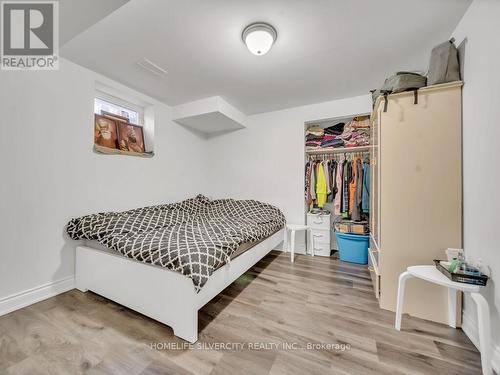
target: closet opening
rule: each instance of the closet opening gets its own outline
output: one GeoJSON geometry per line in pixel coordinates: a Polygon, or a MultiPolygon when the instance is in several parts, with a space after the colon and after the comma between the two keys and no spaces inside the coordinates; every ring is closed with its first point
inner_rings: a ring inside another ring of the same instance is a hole
{"type": "Polygon", "coordinates": [[[340,259],[356,263],[368,264],[367,250],[369,238],[370,202],[370,163],[372,158],[371,131],[370,115],[366,113],[306,122],[304,128],[305,150],[304,172],[305,178],[304,190],[306,223],[311,228],[312,242],[315,255],[326,256],[339,255],[340,259]],[[343,248],[350,248],[347,253],[343,248]],[[357,243],[357,247],[350,246],[357,243]]]}

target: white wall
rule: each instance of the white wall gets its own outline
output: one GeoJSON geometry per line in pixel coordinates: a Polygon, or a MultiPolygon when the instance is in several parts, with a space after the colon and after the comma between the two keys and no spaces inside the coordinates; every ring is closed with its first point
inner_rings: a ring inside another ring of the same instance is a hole
{"type": "MultiPolygon", "coordinates": [[[[500,77],[498,73],[500,65],[500,2],[496,0],[475,0],[466,13],[453,34],[458,44],[466,38],[464,69],[463,110],[464,186],[464,249],[467,257],[478,258],[491,267],[491,279],[484,293],[490,304],[492,323],[492,332],[495,343],[495,368],[500,373],[500,243],[498,235],[499,231],[500,199],[499,191],[500,183],[500,155],[499,151],[500,133],[500,77]]],[[[467,297],[464,302],[464,329],[475,342],[477,335],[477,320],[474,303],[467,297]]]]}
{"type": "Polygon", "coordinates": [[[176,201],[205,191],[204,160],[206,140],[195,133],[170,121],[170,108],[63,59],[60,71],[36,72],[0,71],[0,155],[1,159],[0,208],[0,231],[2,242],[0,249],[0,304],[6,296],[70,277],[74,274],[74,243],[64,236],[64,226],[70,218],[105,210],[120,210],[158,203],[176,201]],[[93,152],[93,99],[96,80],[128,92],[146,102],[153,104],[155,113],[155,156],[150,159],[124,156],[100,155],[93,152]]]}
{"type": "MultiPolygon", "coordinates": [[[[216,197],[253,198],[274,204],[283,210],[289,222],[300,223],[304,222],[304,152],[303,147],[304,125],[306,121],[370,112],[371,103],[368,95],[249,116],[247,128],[207,139],[170,121],[170,108],[70,62],[62,60],[60,72],[0,72],[0,155],[2,159],[0,193],[0,232],[2,239],[0,250],[0,299],[31,288],[72,276],[74,271],[74,243],[64,236],[64,225],[70,218],[102,210],[117,210],[182,199],[200,192],[216,197]],[[92,152],[93,131],[92,122],[94,85],[96,80],[130,92],[155,106],[155,157],[150,159],[98,155],[92,152]]],[[[496,235],[500,200],[497,192],[500,181],[500,156],[497,151],[500,138],[500,128],[497,123],[500,116],[500,79],[497,73],[500,62],[500,22],[500,2],[493,0],[475,0],[453,34],[459,43],[467,36],[464,97],[464,245],[468,257],[479,258],[492,269],[492,279],[485,291],[492,311],[494,339],[498,350],[500,346],[500,259],[496,235]]],[[[465,299],[465,328],[471,336],[475,335],[476,320],[473,302],[465,299]]]]}
{"type": "Polygon", "coordinates": [[[303,190],[304,156],[303,149],[304,121],[341,116],[371,111],[369,96],[365,96],[256,115],[249,117],[248,128],[209,139],[171,121],[171,109],[167,106],[66,60],[61,60],[60,71],[31,72],[0,71],[0,155],[2,159],[0,193],[0,232],[2,239],[0,250],[0,314],[28,302],[30,298],[46,296],[52,290],[36,290],[27,296],[24,292],[45,285],[71,279],[74,274],[74,250],[76,243],[65,236],[64,227],[69,219],[94,212],[117,210],[180,200],[198,193],[206,193],[215,197],[253,198],[274,204],[282,209],[290,222],[304,222],[303,190]],[[96,81],[154,106],[155,116],[155,156],[151,159],[97,154],[93,152],[93,101],[96,81]],[[19,293],[21,297],[9,298],[19,293]]]}
{"type": "Polygon", "coordinates": [[[357,97],[332,101],[250,116],[247,120],[247,128],[208,139],[208,148],[209,171],[210,178],[209,191],[211,196],[218,197],[231,196],[237,198],[251,198],[270,203],[282,209],[289,223],[303,223],[305,219],[304,190],[304,125],[306,121],[346,116],[371,112],[371,99],[369,94],[357,97]]]}

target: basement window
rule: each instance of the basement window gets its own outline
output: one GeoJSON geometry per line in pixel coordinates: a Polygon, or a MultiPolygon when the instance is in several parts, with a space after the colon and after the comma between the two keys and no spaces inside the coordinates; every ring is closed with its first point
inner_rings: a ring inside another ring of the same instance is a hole
{"type": "Polygon", "coordinates": [[[153,156],[152,150],[147,148],[152,146],[152,137],[151,126],[145,126],[145,117],[146,107],[120,98],[98,90],[96,90],[94,101],[94,150],[99,153],[110,154],[122,154],[134,156],[153,156]]]}
{"type": "Polygon", "coordinates": [[[140,106],[107,94],[103,92],[97,91],[94,101],[94,113],[101,115],[107,113],[113,114],[127,119],[129,123],[142,126],[144,119],[144,108],[140,106]]]}

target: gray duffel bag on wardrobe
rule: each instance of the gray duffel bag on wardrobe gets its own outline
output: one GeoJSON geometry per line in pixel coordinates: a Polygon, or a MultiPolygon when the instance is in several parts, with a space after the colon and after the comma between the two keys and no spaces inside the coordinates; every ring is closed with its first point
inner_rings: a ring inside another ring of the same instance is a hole
{"type": "Polygon", "coordinates": [[[390,77],[386,79],[383,86],[380,91],[384,92],[397,93],[411,90],[415,90],[422,87],[425,87],[428,79],[424,76],[417,73],[409,72],[397,72],[396,75],[390,77]]]}
{"type": "MultiPolygon", "coordinates": [[[[397,72],[396,74],[386,79],[381,89],[377,90],[372,90],[372,99],[374,104],[378,96],[386,96],[389,94],[402,92],[411,90],[415,91],[422,87],[425,87],[427,83],[427,77],[417,73],[409,72],[397,72]]],[[[387,109],[387,99],[384,108],[384,113],[387,109]]],[[[417,102],[417,97],[415,93],[415,105],[417,102]]]]}
{"type": "Polygon", "coordinates": [[[460,80],[460,70],[458,56],[458,51],[454,43],[454,37],[448,41],[434,47],[431,53],[428,75],[428,86],[432,85],[456,81],[460,80]]]}

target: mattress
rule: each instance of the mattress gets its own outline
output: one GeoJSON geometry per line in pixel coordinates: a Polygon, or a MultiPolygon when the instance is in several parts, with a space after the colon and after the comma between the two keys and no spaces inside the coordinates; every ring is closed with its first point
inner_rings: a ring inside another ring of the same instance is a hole
{"type": "MultiPolygon", "coordinates": [[[[255,246],[271,237],[279,231],[279,229],[273,233],[259,240],[255,241],[251,241],[240,244],[236,250],[230,255],[230,260],[233,260],[246,252],[251,249],[255,246]]],[[[91,248],[100,250],[106,252],[115,254],[117,252],[103,245],[95,240],[86,240],[85,243],[86,246],[91,248]]],[[[218,269],[224,266],[222,263],[217,269],[218,269]]]]}
{"type": "Polygon", "coordinates": [[[260,239],[255,241],[251,241],[240,244],[236,250],[231,254],[230,259],[232,260],[243,254],[247,251],[251,249],[255,246],[271,237],[279,231],[281,229],[277,229],[277,230],[270,234],[265,236],[260,239]]]}
{"type": "Polygon", "coordinates": [[[111,212],[89,215],[71,220],[68,224],[66,230],[71,239],[96,241],[103,247],[135,260],[167,268],[185,275],[193,280],[196,291],[200,290],[214,271],[281,229],[285,223],[285,218],[280,210],[268,204],[253,200],[235,200],[231,199],[211,200],[201,195],[178,203],[140,208],[123,212],[111,212]]]}

